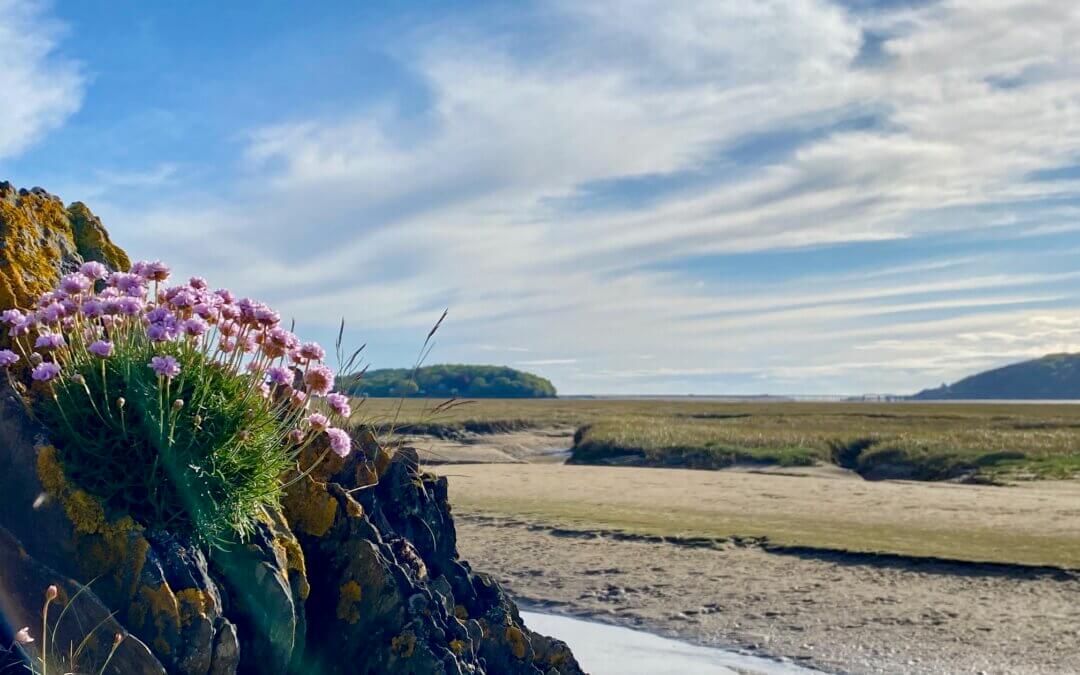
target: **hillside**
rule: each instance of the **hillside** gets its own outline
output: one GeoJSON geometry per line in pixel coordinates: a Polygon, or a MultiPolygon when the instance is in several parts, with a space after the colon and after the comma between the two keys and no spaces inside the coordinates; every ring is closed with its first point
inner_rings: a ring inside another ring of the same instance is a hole
{"type": "Polygon", "coordinates": [[[555,387],[547,379],[508,367],[477,365],[434,365],[416,369],[381,369],[368,372],[351,383],[341,385],[342,389],[355,396],[385,397],[492,398],[551,398],[556,396],[555,387]]]}
{"type": "Polygon", "coordinates": [[[977,399],[1080,399],[1080,354],[1052,354],[1041,358],[1014,364],[972,375],[953,384],[925,390],[917,394],[912,398],[920,400],[977,399]]]}

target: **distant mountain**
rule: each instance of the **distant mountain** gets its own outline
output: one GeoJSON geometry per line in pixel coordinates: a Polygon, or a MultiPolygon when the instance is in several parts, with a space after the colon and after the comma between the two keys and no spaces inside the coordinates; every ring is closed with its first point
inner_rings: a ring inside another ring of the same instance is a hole
{"type": "Polygon", "coordinates": [[[1002,367],[967,377],[953,384],[925,390],[911,397],[920,400],[977,399],[1080,399],[1080,354],[1053,354],[1044,357],[1002,367]]]}
{"type": "Polygon", "coordinates": [[[557,396],[555,388],[549,380],[532,374],[507,367],[478,365],[433,365],[416,369],[385,369],[370,371],[362,376],[340,384],[340,388],[351,395],[376,397],[493,398],[549,398],[557,396]]]}

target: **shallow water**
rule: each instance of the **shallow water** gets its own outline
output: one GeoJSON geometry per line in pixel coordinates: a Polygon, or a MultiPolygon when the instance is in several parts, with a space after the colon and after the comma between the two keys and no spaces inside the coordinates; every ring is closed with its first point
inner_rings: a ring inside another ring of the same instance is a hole
{"type": "Polygon", "coordinates": [[[714,648],[708,648],[662,637],[640,631],[579,619],[533,612],[520,612],[528,628],[564,641],[569,645],[584,670],[594,675],[737,675],[747,673],[766,675],[806,675],[819,672],[789,664],[714,648]]]}

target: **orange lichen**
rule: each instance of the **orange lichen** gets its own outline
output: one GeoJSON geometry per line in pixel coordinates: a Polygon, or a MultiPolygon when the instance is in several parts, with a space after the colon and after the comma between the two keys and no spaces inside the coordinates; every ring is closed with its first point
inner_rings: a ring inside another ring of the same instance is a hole
{"type": "Polygon", "coordinates": [[[361,586],[354,580],[350,580],[341,585],[339,589],[339,596],[337,608],[337,618],[351,624],[357,623],[361,617],[359,609],[359,604],[362,594],[361,586]]]}
{"type": "Polygon", "coordinates": [[[295,529],[316,537],[323,537],[333,524],[336,515],[338,503],[326,490],[325,484],[317,482],[308,476],[290,487],[282,502],[287,518],[295,529]]]}
{"type": "Polygon", "coordinates": [[[518,628],[514,626],[508,626],[504,632],[504,638],[509,645],[512,653],[517,659],[525,659],[527,644],[524,633],[518,628]]]}

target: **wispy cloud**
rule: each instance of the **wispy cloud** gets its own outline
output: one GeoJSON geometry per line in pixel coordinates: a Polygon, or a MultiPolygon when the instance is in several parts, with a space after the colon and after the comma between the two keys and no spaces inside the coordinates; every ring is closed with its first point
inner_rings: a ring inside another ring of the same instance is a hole
{"type": "MultiPolygon", "coordinates": [[[[182,266],[273,300],[304,323],[319,325],[353,312],[389,339],[424,331],[437,307],[452,307],[441,348],[451,359],[484,360],[519,349],[573,357],[516,361],[588,390],[616,390],[628,379],[675,391],[733,391],[749,385],[827,391],[912,390],[980,364],[1080,344],[1075,333],[1035,330],[1032,313],[1062,321],[1080,306],[1076,265],[1046,266],[1029,252],[1011,256],[1012,241],[1069,233],[1080,225],[1080,181],[1059,170],[1080,162],[1080,66],[1073,39],[1080,30],[1080,8],[1050,0],[943,0],[939,2],[837,3],[820,0],[611,1],[523,3],[495,22],[473,13],[424,25],[381,46],[424,93],[421,110],[405,114],[395,100],[367,100],[318,111],[288,110],[275,121],[237,130],[243,156],[229,185],[215,190],[180,190],[171,171],[134,175],[152,197],[143,204],[106,205],[109,223],[138,254],[170,256],[182,266]],[[828,268],[770,276],[768,252],[835,250],[828,268]],[[1009,348],[993,338],[1018,320],[1032,335],[1009,348]],[[708,265],[711,260],[747,259],[745,279],[708,265]],[[879,250],[882,264],[861,265],[852,250],[879,250]],[[912,246],[944,237],[960,242],[943,251],[912,246]],[[890,261],[901,248],[917,253],[890,261]]],[[[145,166],[173,167],[164,157],[145,166]]]]}
{"type": "Polygon", "coordinates": [[[47,15],[41,1],[0,0],[0,90],[3,100],[0,110],[0,159],[12,156],[26,149],[48,132],[62,123],[79,108],[83,96],[84,80],[77,63],[56,55],[56,50],[65,31],[64,26],[47,15]]]}

